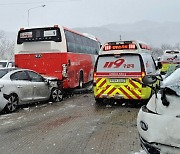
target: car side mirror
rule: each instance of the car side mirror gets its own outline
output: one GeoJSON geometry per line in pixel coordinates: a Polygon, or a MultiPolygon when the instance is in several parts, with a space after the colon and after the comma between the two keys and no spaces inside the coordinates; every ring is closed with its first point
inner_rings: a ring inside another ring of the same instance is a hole
{"type": "Polygon", "coordinates": [[[157,80],[157,77],[154,75],[146,75],[146,76],[142,78],[142,82],[146,85],[150,84],[154,84],[157,80]]]}

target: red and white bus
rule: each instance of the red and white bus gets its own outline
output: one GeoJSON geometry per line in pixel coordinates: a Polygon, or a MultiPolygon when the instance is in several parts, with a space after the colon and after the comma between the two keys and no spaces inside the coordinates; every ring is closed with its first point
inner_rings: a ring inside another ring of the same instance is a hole
{"type": "Polygon", "coordinates": [[[59,86],[65,89],[80,87],[81,88],[84,84],[89,82],[93,80],[93,74],[94,64],[100,48],[100,43],[97,38],[91,36],[86,34],[81,34],[70,29],[57,25],[52,26],[41,27],[27,28],[21,28],[18,33],[17,39],[17,43],[15,49],[15,67],[26,68],[31,69],[43,75],[51,77],[56,77],[60,82],[59,86]]]}

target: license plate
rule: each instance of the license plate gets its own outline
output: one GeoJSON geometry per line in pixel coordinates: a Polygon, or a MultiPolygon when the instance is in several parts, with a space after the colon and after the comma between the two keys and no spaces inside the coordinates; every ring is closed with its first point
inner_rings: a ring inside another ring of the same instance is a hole
{"type": "Polygon", "coordinates": [[[110,79],[110,83],[125,83],[126,81],[126,79],[110,79]]]}

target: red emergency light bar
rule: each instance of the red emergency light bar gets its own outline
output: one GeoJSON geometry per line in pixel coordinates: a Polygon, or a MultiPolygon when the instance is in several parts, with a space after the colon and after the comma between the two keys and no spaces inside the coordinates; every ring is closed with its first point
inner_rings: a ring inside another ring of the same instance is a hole
{"type": "Polygon", "coordinates": [[[152,50],[152,48],[148,45],[140,43],[141,44],[139,44],[141,49],[152,50]]]}
{"type": "Polygon", "coordinates": [[[136,44],[115,44],[109,45],[110,44],[106,45],[105,45],[103,49],[103,51],[116,50],[136,50],[137,48],[136,44]]]}

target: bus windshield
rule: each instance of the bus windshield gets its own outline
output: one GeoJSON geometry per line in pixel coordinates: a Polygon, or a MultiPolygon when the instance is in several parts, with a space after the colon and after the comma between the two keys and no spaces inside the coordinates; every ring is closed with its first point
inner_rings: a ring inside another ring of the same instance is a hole
{"type": "Polygon", "coordinates": [[[46,41],[50,41],[61,42],[61,38],[60,29],[57,27],[50,27],[46,28],[42,28],[28,29],[23,29],[19,31],[17,40],[17,44],[21,44],[25,42],[29,42],[46,41]]]}

